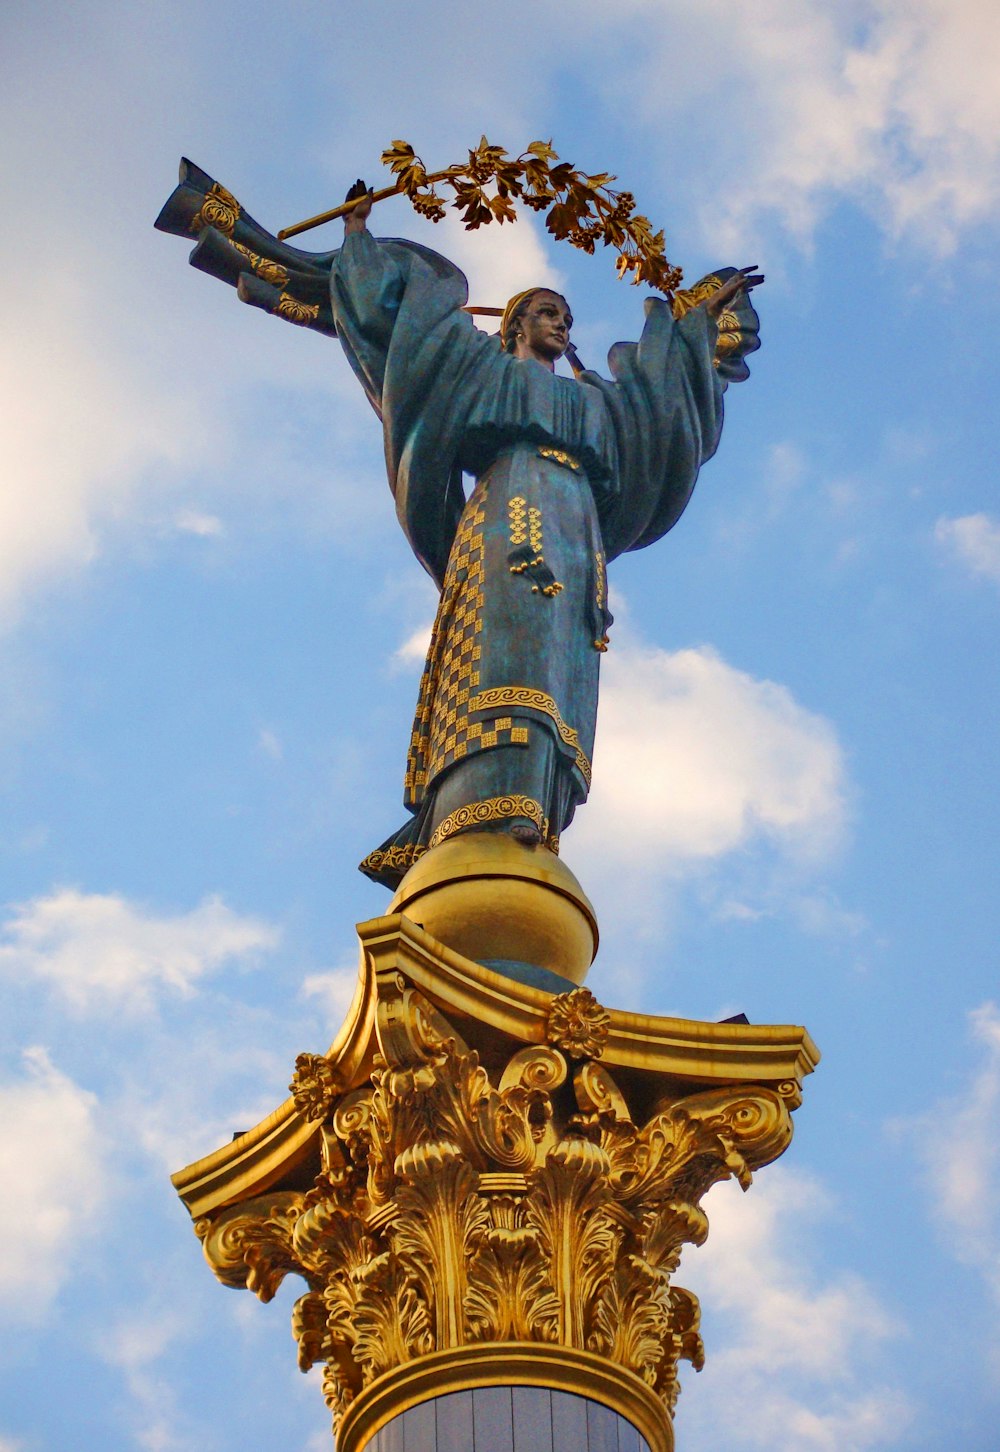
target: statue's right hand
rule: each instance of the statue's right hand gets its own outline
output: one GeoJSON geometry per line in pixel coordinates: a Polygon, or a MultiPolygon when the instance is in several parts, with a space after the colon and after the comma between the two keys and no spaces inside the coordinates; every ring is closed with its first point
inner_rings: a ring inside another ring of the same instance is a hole
{"type": "Polygon", "coordinates": [[[361,199],[345,216],[345,230],[350,231],[364,230],[366,220],[372,209],[372,190],[360,177],[348,190],[345,201],[351,202],[360,197],[361,199]]]}

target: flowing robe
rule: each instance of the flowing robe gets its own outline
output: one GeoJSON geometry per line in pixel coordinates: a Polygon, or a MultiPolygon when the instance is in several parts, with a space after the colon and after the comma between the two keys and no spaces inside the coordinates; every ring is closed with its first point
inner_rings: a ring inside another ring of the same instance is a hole
{"type": "Polygon", "coordinates": [[[590,372],[571,380],[503,352],[498,338],[481,333],[463,311],[467,281],[451,263],[417,244],[377,240],[361,232],[349,235],[330,265],[331,313],[347,356],[383,424],[387,470],[401,524],[415,553],[442,590],[408,752],[404,799],[413,817],[360,864],[367,874],[392,886],[422,852],[464,829],[499,830],[531,823],[551,850],[589,790],[601,655],[608,642],[606,563],[624,551],[652,544],[674,525],[689,500],[700,467],[719,445],[726,383],[747,376],[742,355],[757,346],[756,316],[747,301],[738,305],[738,343],[720,356],[716,323],[699,307],[676,320],[664,299],[649,299],[641,342],[616,345],[609,356],[611,383],[590,372]],[[462,472],[477,481],[466,502],[462,472]]]}

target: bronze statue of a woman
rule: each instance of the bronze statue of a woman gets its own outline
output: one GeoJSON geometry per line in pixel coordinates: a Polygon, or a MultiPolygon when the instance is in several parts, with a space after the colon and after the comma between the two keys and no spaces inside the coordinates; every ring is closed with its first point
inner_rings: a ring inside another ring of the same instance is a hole
{"type": "Polygon", "coordinates": [[[228,191],[185,162],[180,185],[157,220],[162,230],[200,235],[192,262],[238,286],[244,301],[337,336],[383,425],[387,468],[398,516],[412,548],[441,591],[408,753],[404,797],[411,818],[360,864],[368,875],[393,887],[423,852],[466,830],[501,831],[556,852],[560,836],[589,791],[601,655],[608,644],[607,561],[654,542],[675,524],[689,500],[700,467],[718,448],[726,385],[747,377],[745,355],[760,345],[749,291],[764,279],[749,268],[720,270],[673,303],[650,297],[640,343],[615,345],[608,358],[613,382],[585,370],[572,379],[555,374],[555,362],[566,353],[572,321],[566,299],[545,288],[530,289],[510,301],[497,337],[479,331],[466,311],[467,280],[450,262],[416,243],[373,239],[366,225],[371,206],[361,182],[348,195],[363,198],[346,217],[344,245],[332,254],[309,254],[278,242],[249,218],[228,191]],[[462,475],[476,481],[467,500],[462,475]]]}

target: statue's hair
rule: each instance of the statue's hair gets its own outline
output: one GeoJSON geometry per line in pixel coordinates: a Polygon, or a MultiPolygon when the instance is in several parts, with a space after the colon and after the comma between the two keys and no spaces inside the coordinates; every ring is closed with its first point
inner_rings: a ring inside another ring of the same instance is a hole
{"type": "Polygon", "coordinates": [[[532,298],[540,292],[551,292],[556,296],[563,296],[548,286],[539,285],[515,294],[507,303],[501,320],[500,335],[502,346],[505,352],[511,353],[515,351],[516,343],[517,324],[529,305],[532,298]]]}

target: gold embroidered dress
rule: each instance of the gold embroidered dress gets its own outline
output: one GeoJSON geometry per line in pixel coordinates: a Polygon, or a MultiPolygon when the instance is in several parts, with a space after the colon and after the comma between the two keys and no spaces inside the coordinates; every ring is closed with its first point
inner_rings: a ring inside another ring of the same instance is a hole
{"type": "Polygon", "coordinates": [[[367,874],[392,886],[422,852],[460,831],[532,824],[551,849],[589,791],[601,654],[608,643],[606,559],[652,542],[673,525],[687,503],[701,463],[715,452],[722,424],[722,397],[727,382],[747,375],[741,356],[756,345],[756,318],[748,303],[741,308],[739,347],[719,355],[717,327],[701,308],[676,321],[665,301],[650,298],[642,342],[616,345],[609,358],[613,383],[590,372],[573,380],[503,352],[498,339],[478,331],[461,308],[467,297],[465,279],[451,264],[413,243],[381,242],[362,232],[349,236],[331,264],[331,304],[338,335],[384,426],[388,472],[400,520],[415,552],[441,587],[441,598],[420,690],[406,770],[404,800],[413,817],[361,864],[367,874]],[[466,502],[462,473],[476,481],[466,502]]]}
{"type": "Polygon", "coordinates": [[[722,332],[697,303],[735,271],[723,268],[672,301],[649,297],[641,340],[614,345],[608,360],[612,382],[590,372],[577,381],[556,376],[536,362],[511,358],[465,314],[467,282],[455,265],[419,244],[352,233],[338,252],[310,253],[276,240],[220,183],[185,158],[177,185],[155,222],[159,229],[197,240],[190,263],[237,288],[241,300],[295,324],[338,337],[383,426],[388,479],[407,541],[443,592],[419,697],[406,773],[405,800],[412,819],[363,862],[362,869],[390,886],[428,846],[470,827],[498,830],[531,823],[551,849],[589,790],[600,659],[608,624],[605,564],[621,553],[653,543],[675,524],[689,498],[700,468],[719,445],[725,387],[749,376],[744,356],[759,347],[757,315],[745,295],[724,316],[722,332]],[[476,480],[467,502],[462,473],[476,480]]]}

